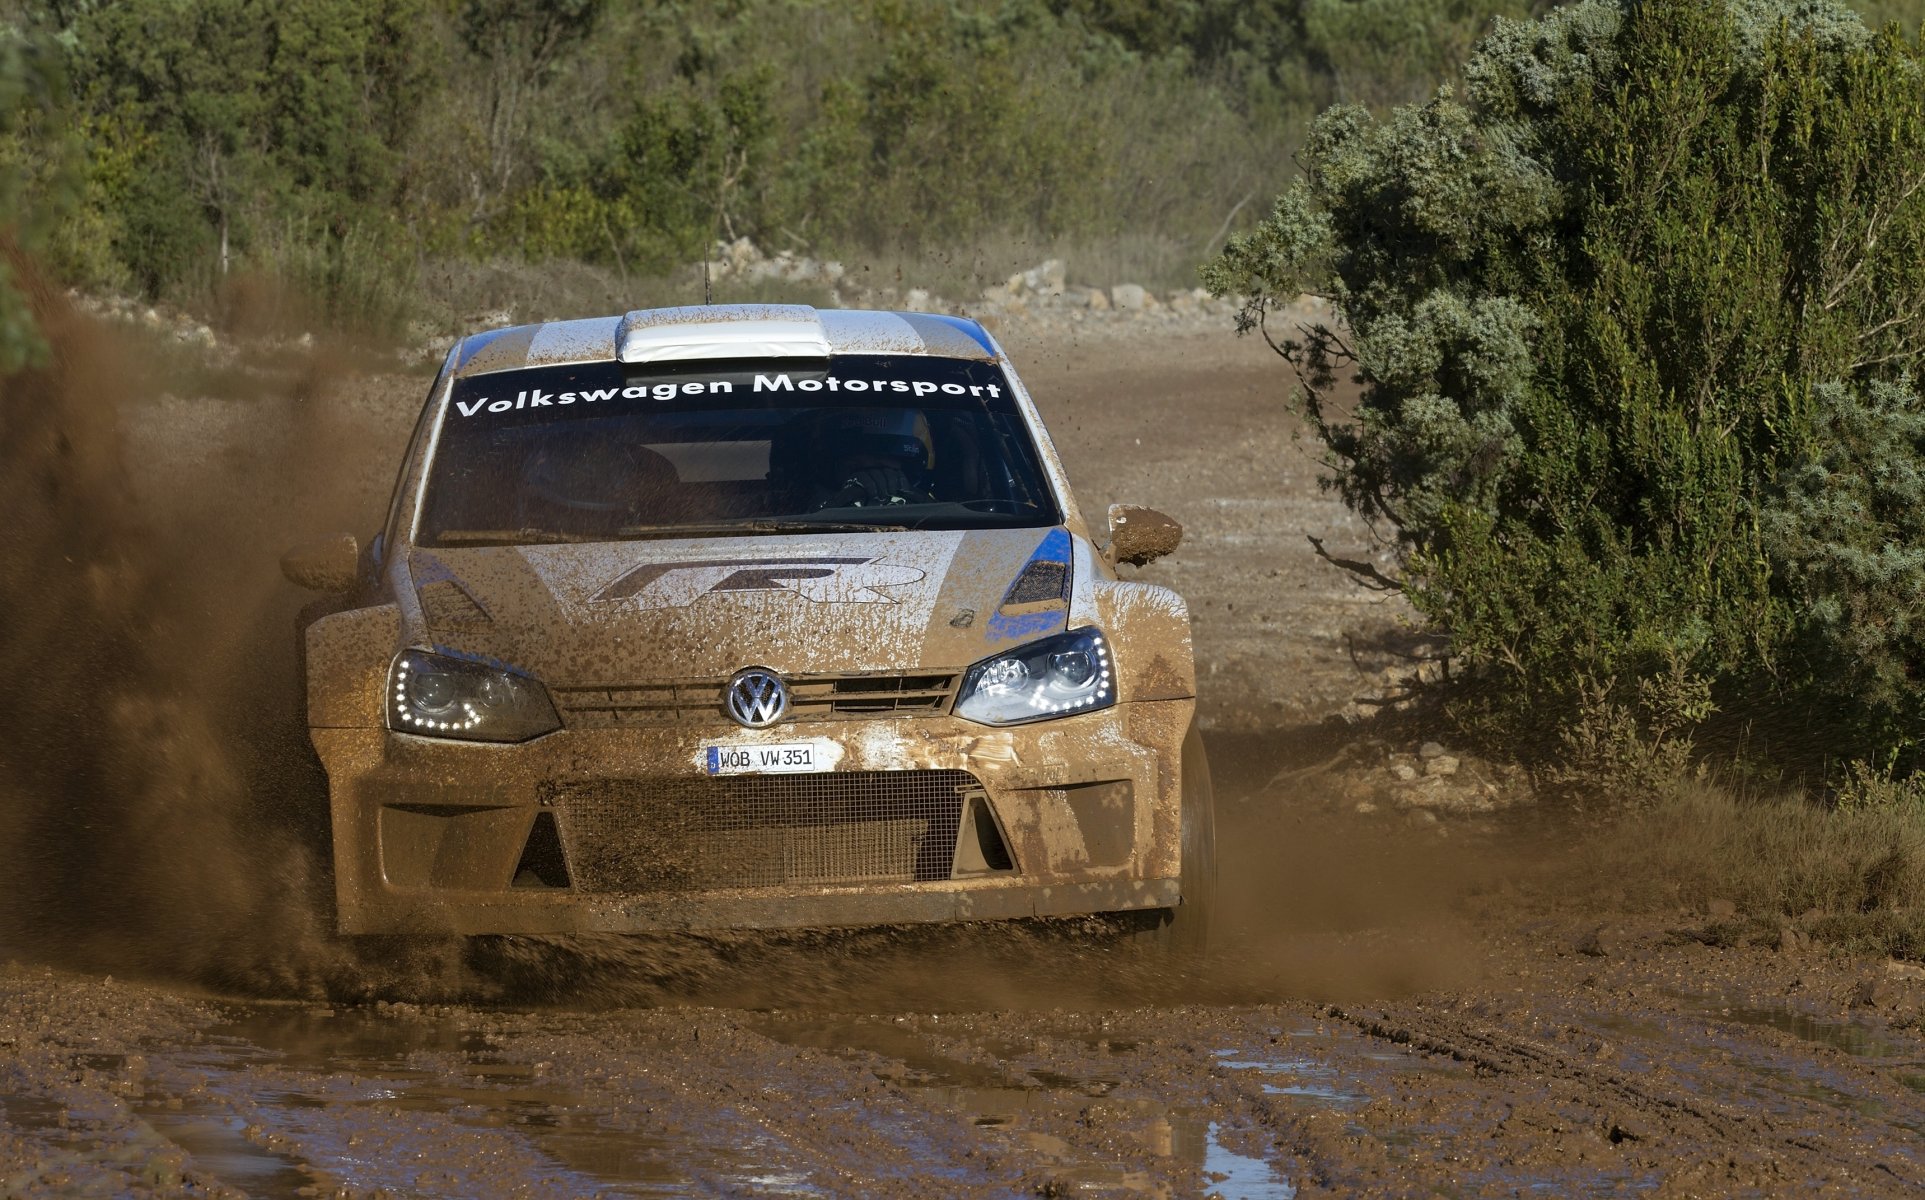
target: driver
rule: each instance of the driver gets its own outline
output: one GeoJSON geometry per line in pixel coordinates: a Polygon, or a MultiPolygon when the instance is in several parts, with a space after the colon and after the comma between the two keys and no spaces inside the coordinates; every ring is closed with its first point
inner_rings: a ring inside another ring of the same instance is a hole
{"type": "Polygon", "coordinates": [[[927,417],[918,409],[877,409],[832,410],[824,415],[815,432],[818,455],[814,509],[873,507],[934,502],[933,476],[934,456],[927,417]]]}

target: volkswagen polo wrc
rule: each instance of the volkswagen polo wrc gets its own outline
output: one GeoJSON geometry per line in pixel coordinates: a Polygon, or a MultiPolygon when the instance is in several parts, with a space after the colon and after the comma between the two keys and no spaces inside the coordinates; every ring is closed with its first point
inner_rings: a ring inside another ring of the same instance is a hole
{"type": "Polygon", "coordinates": [[[364,546],[348,535],[288,554],[289,578],[337,597],[304,629],[308,728],[328,779],[339,925],[346,933],[522,933],[836,926],[1112,913],[1175,943],[1199,932],[1214,871],[1210,781],[1196,727],[1188,610],[1173,591],[1117,574],[1175,546],[1177,525],[1147,508],[1112,507],[1100,546],[1079,511],[1037,411],[996,341],[976,322],[928,314],[707,305],[517,327],[467,337],[446,358],[408,447],[385,527],[364,546]]]}

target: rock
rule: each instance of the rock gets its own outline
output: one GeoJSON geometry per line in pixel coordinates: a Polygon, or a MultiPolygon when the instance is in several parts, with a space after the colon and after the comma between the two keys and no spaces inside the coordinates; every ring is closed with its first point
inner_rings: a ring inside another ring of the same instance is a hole
{"type": "Polygon", "coordinates": [[[1392,776],[1400,782],[1410,782],[1415,780],[1420,776],[1417,768],[1407,763],[1400,762],[1391,764],[1388,769],[1392,776]]]}
{"type": "Polygon", "coordinates": [[[1810,938],[1790,923],[1781,923],[1778,933],[1777,948],[1782,953],[1793,953],[1803,951],[1810,946],[1810,938]]]}
{"type": "Polygon", "coordinates": [[[927,290],[919,288],[912,288],[905,293],[903,301],[904,307],[909,310],[920,311],[925,310],[930,306],[931,296],[927,290]]]}
{"type": "Polygon", "coordinates": [[[1395,798],[1399,808],[1420,808],[1448,814],[1488,813],[1515,803],[1528,803],[1528,799],[1512,801],[1486,782],[1439,776],[1427,776],[1395,785],[1395,798]]]}
{"type": "Polygon", "coordinates": [[[1446,749],[1439,743],[1432,741],[1422,744],[1418,751],[1418,757],[1425,760],[1434,759],[1446,755],[1446,749]]]}
{"type": "Polygon", "coordinates": [[[724,267],[724,274],[744,271],[752,264],[760,262],[763,256],[752,240],[745,236],[732,242],[718,241],[714,248],[714,254],[724,267]]]}
{"type": "Polygon", "coordinates": [[[1355,805],[1354,810],[1358,815],[1367,815],[1372,814],[1378,811],[1378,806],[1370,800],[1362,800],[1355,805]]]}
{"type": "Polygon", "coordinates": [[[1455,775],[1459,768],[1459,760],[1453,756],[1444,754],[1429,758],[1425,764],[1424,771],[1427,776],[1440,777],[1455,775]]]}
{"type": "Polygon", "coordinates": [[[1100,288],[1090,288],[1085,290],[1087,295],[1087,307],[1093,311],[1107,311],[1111,309],[1111,302],[1108,294],[1100,288]]]}
{"type": "Polygon", "coordinates": [[[1572,948],[1579,954],[1594,957],[1603,957],[1609,955],[1611,948],[1604,934],[1603,925],[1582,932],[1573,939],[1572,948]]]}
{"type": "Polygon", "coordinates": [[[1119,284],[1110,289],[1110,298],[1115,308],[1126,311],[1142,311],[1155,304],[1154,297],[1141,286],[1134,284],[1119,284]]]}
{"type": "Polygon", "coordinates": [[[1059,295],[1064,292],[1066,284],[1066,267],[1061,259],[1050,259],[1022,273],[1019,277],[1024,287],[1045,296],[1059,295]]]}
{"type": "Polygon", "coordinates": [[[1708,916],[1715,920],[1727,920],[1736,916],[1737,910],[1735,903],[1728,899],[1716,898],[1708,902],[1706,910],[1708,916]]]}
{"type": "Polygon", "coordinates": [[[1925,968],[1915,964],[1889,959],[1884,966],[1885,974],[1888,979],[1913,981],[1925,980],[1925,968]]]}
{"type": "Polygon", "coordinates": [[[1430,826],[1438,824],[1439,819],[1434,812],[1423,808],[1418,808],[1410,811],[1407,818],[1412,824],[1420,826],[1430,826]]]}

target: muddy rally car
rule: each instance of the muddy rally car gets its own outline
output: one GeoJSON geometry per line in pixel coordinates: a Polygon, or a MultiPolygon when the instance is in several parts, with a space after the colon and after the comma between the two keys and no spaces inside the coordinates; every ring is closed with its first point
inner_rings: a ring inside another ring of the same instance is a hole
{"type": "Polygon", "coordinates": [[[707,305],[495,330],[462,340],[437,377],[406,454],[385,527],[364,546],[348,535],[291,552],[282,565],[293,581],[337,597],[304,629],[308,725],[329,785],[339,925],[347,933],[528,933],[818,927],[1109,913],[1153,941],[1193,945],[1203,927],[1215,867],[1209,775],[1196,729],[1188,610],[1171,590],[1116,575],[1172,549],[1180,530],[1151,509],[1112,507],[1102,547],[1094,543],[1034,407],[995,340],[976,322],[939,315],[707,305]]]}

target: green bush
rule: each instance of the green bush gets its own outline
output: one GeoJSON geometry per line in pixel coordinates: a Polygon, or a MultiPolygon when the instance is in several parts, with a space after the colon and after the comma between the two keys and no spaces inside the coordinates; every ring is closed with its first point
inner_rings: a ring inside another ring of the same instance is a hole
{"type": "Polygon", "coordinates": [[[1778,585],[1798,612],[1787,662],[1828,712],[1848,714],[1851,722],[1819,721],[1833,753],[1844,757],[1873,756],[1888,764],[1913,765],[1925,718],[1925,404],[1910,381],[1872,381],[1859,387],[1830,381],[1814,389],[1814,422],[1809,443],[1782,470],[1778,487],[1761,508],[1765,546],[1779,574],[1778,585]]]}
{"type": "MultiPolygon", "coordinates": [[[[1911,557],[1841,561],[1836,546],[1875,547],[1907,522],[1890,478],[1860,485],[1870,510],[1827,501],[1814,472],[1870,463],[1838,439],[1855,419],[1842,398],[1861,395],[1890,414],[1925,346],[1925,51],[1893,28],[1873,36],[1847,8],[1809,0],[1585,0],[1532,21],[1500,21],[1466,65],[1467,102],[1446,93],[1382,119],[1348,105],[1319,117],[1303,156],[1304,176],[1254,233],[1233,243],[1205,272],[1213,289],[1247,296],[1250,327],[1303,290],[1329,295],[1342,324],[1275,334],[1301,374],[1303,406],[1334,454],[1333,482],[1355,510],[1396,533],[1406,594],[1479,671],[1484,686],[1459,700],[1462,716],[1521,747],[1560,747],[1574,730],[1627,713],[1639,738],[1688,738],[1716,706],[1739,716],[1813,710],[1815,692],[1831,698],[1828,723],[1864,745],[1892,727],[1876,710],[1909,683],[1911,557]],[[1879,642],[1882,658],[1862,668],[1826,657],[1848,637],[1879,642]],[[1363,391],[1353,411],[1333,387],[1354,373],[1363,391]],[[1883,679],[1886,697],[1855,691],[1864,678],[1883,679]]],[[[1891,417],[1879,430],[1898,474],[1918,469],[1917,449],[1891,417]]]]}
{"type": "Polygon", "coordinates": [[[430,80],[426,59],[409,48],[428,11],[413,0],[207,0],[130,0],[121,4],[75,6],[64,23],[41,13],[41,23],[55,28],[72,77],[87,160],[80,208],[52,248],[52,264],[81,283],[131,283],[151,297],[211,294],[221,276],[250,269],[311,283],[337,319],[366,318],[363,301],[380,286],[350,286],[351,260],[372,239],[393,245],[387,214],[401,184],[401,149],[430,80]]]}
{"type": "Polygon", "coordinates": [[[17,271],[25,262],[25,254],[40,250],[55,224],[71,207],[75,167],[70,140],[58,133],[64,117],[64,80],[60,62],[49,45],[0,35],[0,378],[43,360],[47,350],[17,271]]]}

